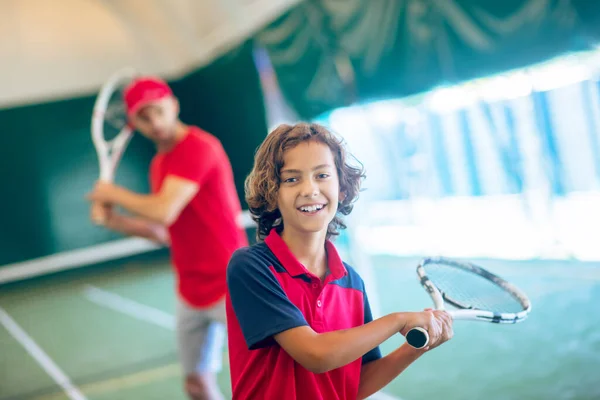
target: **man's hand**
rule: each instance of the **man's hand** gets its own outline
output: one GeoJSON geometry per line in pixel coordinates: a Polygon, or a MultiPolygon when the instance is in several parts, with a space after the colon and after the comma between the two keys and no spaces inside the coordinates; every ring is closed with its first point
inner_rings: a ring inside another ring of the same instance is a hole
{"type": "Polygon", "coordinates": [[[93,190],[86,196],[89,201],[96,202],[107,204],[114,203],[114,199],[118,190],[118,186],[108,182],[102,181],[97,181],[95,185],[93,190]]]}
{"type": "Polygon", "coordinates": [[[112,199],[116,190],[116,186],[111,183],[101,181],[97,181],[92,192],[91,192],[85,197],[92,202],[91,209],[91,221],[98,225],[106,226],[109,219],[112,215],[112,199]]]}
{"type": "Polygon", "coordinates": [[[183,209],[185,208],[198,192],[199,186],[196,182],[175,176],[168,175],[165,179],[158,193],[146,194],[141,194],[133,192],[123,187],[110,183],[98,181],[92,191],[86,196],[88,200],[118,206],[131,213],[167,227],[174,223],[178,218],[183,209]]]}
{"type": "Polygon", "coordinates": [[[412,328],[419,327],[423,328],[428,332],[430,340],[428,346],[421,350],[427,351],[432,349],[451,339],[453,335],[453,322],[452,318],[447,312],[438,310],[427,309],[422,312],[410,313],[410,317],[405,326],[400,333],[405,336],[412,328]]]}
{"type": "Polygon", "coordinates": [[[93,202],[91,206],[90,216],[93,223],[102,226],[106,226],[113,214],[113,206],[110,204],[97,202],[93,202]]]}

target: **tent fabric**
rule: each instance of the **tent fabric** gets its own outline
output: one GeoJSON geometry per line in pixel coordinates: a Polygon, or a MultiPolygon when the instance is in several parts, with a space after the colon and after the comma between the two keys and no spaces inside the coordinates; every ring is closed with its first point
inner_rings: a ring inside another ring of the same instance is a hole
{"type": "Polygon", "coordinates": [[[36,0],[3,0],[0,5],[0,108],[5,108],[75,97],[92,93],[115,71],[125,66],[132,66],[144,73],[161,75],[170,79],[175,79],[204,66],[239,46],[263,27],[300,0],[62,0],[58,1],[36,0]]]}
{"type": "Polygon", "coordinates": [[[401,97],[425,91],[439,85],[458,82],[532,64],[569,51],[589,48],[597,41],[600,3],[583,0],[514,0],[492,1],[470,0],[377,0],[343,0],[304,1],[291,9],[258,34],[257,38],[268,51],[284,94],[303,118],[309,118],[338,107],[375,98],[401,97]]]}
{"type": "Polygon", "coordinates": [[[126,65],[135,67],[144,73],[161,75],[169,79],[179,79],[213,62],[253,37],[268,50],[285,96],[303,119],[355,101],[384,97],[399,97],[426,90],[434,86],[527,65],[570,50],[589,47],[597,38],[600,3],[586,0],[512,0],[494,1],[472,0],[178,0],[2,0],[0,6],[0,109],[91,95],[110,74],[126,65]]]}

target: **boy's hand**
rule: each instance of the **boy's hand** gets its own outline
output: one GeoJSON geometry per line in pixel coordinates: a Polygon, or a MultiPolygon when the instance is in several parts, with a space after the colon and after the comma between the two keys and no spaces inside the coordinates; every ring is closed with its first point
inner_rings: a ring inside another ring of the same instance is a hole
{"type": "Polygon", "coordinates": [[[447,312],[438,310],[427,309],[422,312],[407,313],[409,317],[409,319],[400,333],[404,336],[413,328],[420,327],[424,329],[428,332],[430,340],[428,346],[422,349],[426,351],[434,348],[451,339],[453,335],[453,330],[452,326],[453,322],[452,318],[447,312]]]}
{"type": "Polygon", "coordinates": [[[449,313],[445,311],[433,310],[434,318],[439,329],[438,330],[439,334],[435,336],[430,335],[430,342],[426,349],[430,350],[444,343],[449,340],[453,337],[453,320],[449,313]]]}

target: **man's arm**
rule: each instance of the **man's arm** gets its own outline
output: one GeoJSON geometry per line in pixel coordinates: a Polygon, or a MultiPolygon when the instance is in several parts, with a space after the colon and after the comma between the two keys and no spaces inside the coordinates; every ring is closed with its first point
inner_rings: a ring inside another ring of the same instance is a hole
{"type": "Polygon", "coordinates": [[[119,186],[108,183],[99,182],[92,193],[88,196],[90,200],[105,203],[118,205],[133,213],[157,223],[167,226],[171,225],[179,216],[181,212],[199,191],[199,184],[195,182],[172,175],[168,175],[165,179],[159,193],[153,194],[138,194],[119,186]]]}
{"type": "Polygon", "coordinates": [[[303,326],[290,329],[277,334],[273,337],[283,349],[302,366],[315,373],[323,373],[351,363],[399,332],[404,334],[413,327],[422,326],[430,332],[430,337],[438,335],[440,330],[438,321],[432,311],[406,312],[392,313],[361,326],[348,329],[317,334],[310,326],[303,326]]]}
{"type": "Polygon", "coordinates": [[[110,206],[105,208],[105,213],[106,217],[104,225],[107,228],[127,236],[135,236],[145,238],[153,241],[159,244],[166,245],[170,244],[169,236],[166,226],[140,218],[125,215],[115,212],[110,206]]]}

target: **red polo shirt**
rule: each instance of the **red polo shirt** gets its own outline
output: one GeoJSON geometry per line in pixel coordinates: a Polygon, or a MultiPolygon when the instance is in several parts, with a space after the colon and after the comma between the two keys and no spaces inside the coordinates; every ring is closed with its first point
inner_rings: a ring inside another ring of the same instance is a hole
{"type": "Polygon", "coordinates": [[[238,219],[241,213],[241,207],[234,182],[232,168],[226,153],[218,139],[196,127],[190,127],[189,132],[171,151],[157,154],[152,161],[150,169],[151,192],[159,192],[165,178],[170,175],[197,182],[200,188],[197,194],[182,211],[177,219],[169,228],[172,261],[175,268],[179,295],[191,306],[206,307],[223,298],[226,292],[226,270],[228,262],[235,250],[248,244],[245,230],[238,225],[238,219]]]}
{"type": "Polygon", "coordinates": [[[295,258],[279,235],[273,229],[264,242],[236,251],[229,263],[227,274],[228,291],[227,304],[228,337],[233,399],[306,399],[317,400],[356,399],[362,365],[382,357],[378,346],[350,364],[322,374],[315,374],[301,366],[278,345],[272,336],[295,327],[309,325],[318,333],[346,329],[362,325],[371,321],[372,316],[363,282],[357,272],[341,260],[333,244],[326,242],[330,273],[323,282],[311,273],[295,258]]]}

